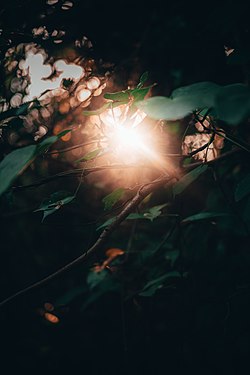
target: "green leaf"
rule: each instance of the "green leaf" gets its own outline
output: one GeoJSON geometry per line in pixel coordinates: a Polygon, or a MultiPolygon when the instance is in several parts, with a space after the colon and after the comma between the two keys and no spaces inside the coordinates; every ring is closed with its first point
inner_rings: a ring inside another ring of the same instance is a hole
{"type": "Polygon", "coordinates": [[[122,197],[124,193],[125,192],[123,188],[117,188],[119,189],[115,189],[114,191],[103,198],[102,201],[104,204],[104,210],[110,210],[122,197]]]}
{"type": "Polygon", "coordinates": [[[215,98],[219,88],[219,86],[214,83],[210,82],[201,82],[191,85],[182,87],[174,90],[170,98],[160,96],[156,97],[150,98],[144,101],[138,103],[137,106],[145,112],[149,116],[155,119],[176,120],[181,119],[192,113],[194,111],[198,109],[209,108],[214,106],[215,98]]]}
{"type": "Polygon", "coordinates": [[[148,71],[147,71],[143,73],[140,78],[139,83],[137,86],[137,88],[141,88],[147,80],[149,76],[149,75],[148,71]]]}
{"type": "Polygon", "coordinates": [[[123,102],[129,102],[130,97],[129,92],[127,89],[126,91],[122,91],[114,93],[106,93],[104,94],[104,98],[107,99],[114,101],[123,102]]]}
{"type": "Polygon", "coordinates": [[[192,183],[202,174],[207,170],[208,166],[205,164],[202,165],[196,168],[182,177],[173,187],[173,193],[175,196],[181,193],[192,183]]]}
{"type": "Polygon", "coordinates": [[[43,202],[42,203],[40,207],[33,212],[37,212],[42,211],[43,215],[42,222],[44,221],[46,217],[54,213],[60,209],[62,207],[67,204],[71,203],[75,198],[75,196],[68,196],[68,192],[61,191],[52,194],[49,199],[47,199],[43,202]]]}
{"type": "Polygon", "coordinates": [[[32,163],[35,157],[36,153],[37,145],[31,145],[15,150],[10,153],[1,161],[0,166],[0,195],[9,188],[9,187],[16,178],[19,175],[32,163]]]}
{"type": "Polygon", "coordinates": [[[63,131],[56,135],[49,137],[46,138],[37,145],[37,153],[38,155],[43,153],[47,151],[50,147],[53,144],[62,137],[68,133],[72,131],[72,129],[67,129],[63,131]]]}
{"type": "Polygon", "coordinates": [[[96,231],[97,229],[97,231],[106,227],[112,224],[116,219],[116,217],[113,217],[109,219],[104,222],[104,223],[97,227],[96,231]]]}
{"type": "Polygon", "coordinates": [[[171,271],[155,279],[150,281],[145,285],[143,289],[138,295],[148,297],[154,295],[157,290],[164,286],[164,284],[167,280],[175,278],[180,278],[181,276],[179,272],[175,271],[171,271]]]}
{"type": "Polygon", "coordinates": [[[31,101],[27,102],[16,108],[12,108],[6,111],[0,113],[0,121],[7,119],[11,117],[18,117],[18,116],[27,114],[30,109],[36,108],[40,107],[40,104],[38,100],[36,99],[33,101],[31,101]]]}
{"type": "Polygon", "coordinates": [[[85,161],[89,161],[97,157],[102,151],[102,149],[100,148],[93,150],[89,152],[79,159],[76,160],[76,162],[85,161]]]}
{"type": "Polygon", "coordinates": [[[96,110],[84,111],[83,110],[83,115],[88,116],[99,115],[111,106],[112,103],[108,102],[109,103],[105,103],[103,106],[96,110]]]}
{"type": "Polygon", "coordinates": [[[241,84],[233,84],[221,88],[218,92],[215,102],[215,110],[218,118],[226,122],[230,125],[237,125],[245,119],[250,113],[250,90],[248,86],[241,84]]]}
{"type": "MultiPolygon", "coordinates": [[[[146,212],[142,213],[133,213],[129,214],[125,220],[131,220],[144,219],[152,221],[161,215],[161,210],[168,204],[164,204],[156,206],[155,206],[151,208],[146,212]]],[[[113,223],[116,219],[116,217],[114,217],[109,219],[99,226],[98,226],[96,230],[99,230],[108,226],[113,223]]]]}
{"type": "Polygon", "coordinates": [[[248,195],[249,195],[250,191],[250,173],[246,175],[242,181],[240,181],[236,189],[235,194],[235,199],[237,202],[244,198],[248,195]]]}
{"type": "Polygon", "coordinates": [[[155,219],[161,215],[161,212],[163,208],[167,206],[167,202],[166,204],[158,205],[153,207],[149,209],[149,211],[143,214],[143,215],[145,219],[149,219],[151,222],[155,219]]]}
{"type": "Polygon", "coordinates": [[[171,96],[173,100],[181,100],[191,104],[193,108],[193,110],[201,108],[209,108],[213,107],[215,102],[215,98],[220,87],[220,86],[212,82],[201,82],[179,88],[174,90],[171,96]]]}
{"type": "Polygon", "coordinates": [[[107,276],[107,272],[104,268],[104,270],[99,271],[101,272],[90,271],[87,277],[87,283],[90,288],[91,289],[92,289],[102,282],[107,276]]]}
{"type": "Polygon", "coordinates": [[[181,221],[183,222],[180,223],[185,224],[190,223],[203,220],[215,219],[215,218],[228,216],[231,215],[227,213],[209,212],[201,212],[203,213],[196,214],[188,217],[181,221]]]}
{"type": "Polygon", "coordinates": [[[175,100],[166,97],[159,96],[153,97],[137,103],[137,107],[147,114],[150,118],[157,119],[173,120],[182,119],[193,111],[195,107],[188,102],[179,99],[175,100]]]}
{"type": "Polygon", "coordinates": [[[150,90],[153,85],[143,88],[137,88],[130,91],[131,95],[132,97],[133,95],[134,103],[143,100],[150,90]]]}

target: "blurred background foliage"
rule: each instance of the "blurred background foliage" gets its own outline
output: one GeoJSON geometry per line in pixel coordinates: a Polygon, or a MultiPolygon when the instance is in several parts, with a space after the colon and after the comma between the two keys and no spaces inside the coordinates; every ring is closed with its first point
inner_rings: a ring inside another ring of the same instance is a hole
{"type": "MultiPolygon", "coordinates": [[[[109,240],[102,254],[92,261],[79,266],[53,281],[1,307],[1,352],[9,374],[19,371],[42,373],[47,371],[98,374],[160,374],[170,372],[177,374],[187,371],[206,374],[238,374],[249,369],[250,333],[249,269],[250,265],[249,246],[250,214],[249,187],[249,153],[242,150],[214,164],[171,203],[170,207],[162,207],[160,216],[153,221],[141,219],[125,221],[109,240]],[[206,212],[216,214],[198,221],[192,215],[206,212]],[[229,214],[220,217],[218,213],[229,214]]],[[[158,83],[152,89],[152,94],[169,96],[173,89],[201,81],[211,81],[222,86],[237,83],[249,84],[249,16],[246,1],[213,1],[197,4],[180,0],[144,2],[53,1],[11,0],[2,4],[0,12],[1,94],[3,102],[1,115],[6,109],[13,93],[10,89],[14,71],[8,70],[8,50],[21,44],[38,43],[52,60],[65,59],[69,62],[78,61],[91,76],[99,77],[100,85],[106,83],[108,91],[134,86],[143,72],[149,71],[149,84],[158,83]]],[[[111,216],[104,209],[102,200],[112,189],[114,176],[103,172],[96,177],[84,179],[76,199],[48,217],[41,224],[42,212],[33,212],[55,192],[61,192],[60,198],[74,194],[79,182],[79,174],[66,178],[55,179],[46,184],[24,189],[12,188],[1,197],[1,256],[0,289],[1,300],[53,272],[78,256],[92,244],[101,232],[95,229],[111,216]]],[[[66,98],[60,111],[61,100],[53,102],[52,119],[34,118],[35,127],[28,133],[15,121],[4,128],[0,145],[1,157],[18,146],[32,143],[42,121],[49,135],[57,134],[75,122],[79,125],[69,139],[60,139],[56,145],[57,149],[75,145],[83,135],[77,110],[65,110],[66,98]]],[[[29,184],[46,176],[73,169],[72,158],[63,153],[56,158],[46,154],[36,159],[29,169],[15,181],[15,186],[29,184]]],[[[179,150],[186,122],[180,121],[168,129],[169,151],[174,152],[179,150]]],[[[161,188],[141,207],[141,211],[148,213],[148,207],[164,204],[172,199],[172,189],[161,188]]],[[[218,124],[249,145],[249,122],[247,121],[232,129],[226,124],[218,124]]],[[[225,143],[225,153],[230,149],[230,143],[225,143]]],[[[92,100],[98,106],[99,95],[92,100]]],[[[74,154],[74,160],[82,155],[74,154]]]]}

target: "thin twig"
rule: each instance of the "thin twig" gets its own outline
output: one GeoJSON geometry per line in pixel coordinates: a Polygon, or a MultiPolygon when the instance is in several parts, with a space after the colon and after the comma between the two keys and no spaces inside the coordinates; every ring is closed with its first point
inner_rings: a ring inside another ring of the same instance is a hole
{"type": "Polygon", "coordinates": [[[134,197],[116,217],[113,223],[104,229],[94,244],[81,255],[80,256],[53,273],[39,281],[15,293],[1,302],[0,307],[27,293],[44,285],[61,275],[76,267],[77,265],[81,264],[87,260],[91,259],[93,256],[98,254],[107,240],[114,231],[127,217],[147,196],[160,187],[165,185],[175,178],[174,176],[165,175],[151,182],[144,185],[139,189],[134,197]]]}
{"type": "Polygon", "coordinates": [[[211,160],[204,162],[203,161],[197,162],[192,163],[187,165],[183,165],[182,168],[184,168],[186,170],[192,169],[199,166],[203,164],[209,164],[207,165],[215,164],[224,160],[241,151],[241,149],[233,149],[229,151],[224,153],[218,157],[212,160],[211,160]]]}
{"type": "Polygon", "coordinates": [[[76,145],[61,149],[57,150],[54,150],[46,153],[45,156],[48,155],[59,154],[67,152],[78,148],[86,146],[100,142],[100,140],[96,139],[98,140],[94,140],[86,142],[76,145]]]}
{"type": "Polygon", "coordinates": [[[84,168],[78,168],[58,173],[54,175],[43,178],[33,182],[34,183],[24,185],[14,186],[11,188],[17,190],[31,188],[46,184],[47,183],[59,178],[69,177],[77,175],[84,177],[92,173],[99,172],[107,170],[119,169],[138,168],[150,168],[150,166],[148,165],[139,165],[141,166],[129,164],[131,165],[121,164],[112,164],[110,165],[104,165],[96,167],[88,168],[82,169],[84,168]]]}

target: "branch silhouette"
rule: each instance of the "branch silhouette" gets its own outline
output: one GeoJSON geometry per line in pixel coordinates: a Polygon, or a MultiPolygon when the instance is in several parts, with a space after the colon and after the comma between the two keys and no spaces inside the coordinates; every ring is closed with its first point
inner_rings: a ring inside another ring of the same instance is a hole
{"type": "Polygon", "coordinates": [[[106,241],[110,236],[117,228],[127,217],[149,194],[158,189],[158,188],[167,184],[171,184],[171,181],[178,178],[176,172],[176,176],[171,175],[167,174],[160,177],[146,184],[139,188],[136,194],[132,200],[128,202],[124,208],[116,217],[113,223],[106,227],[102,232],[94,244],[81,255],[72,261],[48,276],[15,293],[4,300],[0,303],[0,307],[29,292],[44,285],[70,270],[78,265],[83,263],[87,260],[91,259],[94,255],[98,254],[101,250],[106,241]]]}

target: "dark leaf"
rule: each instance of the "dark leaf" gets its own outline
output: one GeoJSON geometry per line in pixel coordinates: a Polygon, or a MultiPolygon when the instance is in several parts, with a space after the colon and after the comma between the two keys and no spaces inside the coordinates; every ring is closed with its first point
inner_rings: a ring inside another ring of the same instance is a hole
{"type": "Polygon", "coordinates": [[[175,196],[181,193],[193,182],[202,174],[207,170],[208,166],[204,164],[196,168],[182,177],[173,187],[173,193],[175,196]]]}
{"type": "Polygon", "coordinates": [[[158,289],[162,288],[164,285],[164,283],[170,279],[174,279],[179,278],[181,277],[180,273],[176,271],[171,271],[161,276],[156,278],[157,279],[152,280],[145,285],[143,289],[138,295],[148,297],[154,295],[158,289]]]}
{"type": "Polygon", "coordinates": [[[67,196],[68,192],[59,192],[52,194],[50,198],[44,201],[39,208],[33,212],[37,212],[42,211],[43,215],[42,222],[44,221],[46,217],[54,213],[60,209],[63,206],[72,202],[75,197],[76,196],[67,196]]]}
{"type": "Polygon", "coordinates": [[[235,199],[237,202],[246,197],[250,192],[250,174],[247,174],[242,181],[240,181],[236,189],[235,194],[235,199]]]}
{"type": "Polygon", "coordinates": [[[122,188],[118,188],[111,193],[104,197],[102,201],[104,204],[104,210],[110,210],[122,197],[124,193],[124,189],[122,188]]]}
{"type": "Polygon", "coordinates": [[[215,102],[215,108],[217,116],[219,119],[224,121],[231,125],[237,125],[245,119],[249,115],[250,111],[250,90],[248,86],[241,84],[233,84],[221,88],[218,92],[215,102]]]}
{"type": "Polygon", "coordinates": [[[31,164],[34,159],[36,155],[37,145],[31,145],[15,150],[10,153],[1,161],[0,166],[0,195],[6,190],[7,190],[12,183],[16,178],[19,175],[31,164]]]}
{"type": "Polygon", "coordinates": [[[198,221],[204,220],[215,219],[215,218],[228,216],[230,214],[225,213],[209,212],[201,212],[203,213],[196,214],[188,217],[181,221],[183,222],[180,223],[185,224],[198,221]]]}

